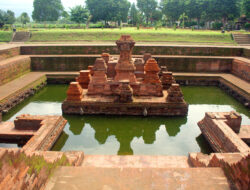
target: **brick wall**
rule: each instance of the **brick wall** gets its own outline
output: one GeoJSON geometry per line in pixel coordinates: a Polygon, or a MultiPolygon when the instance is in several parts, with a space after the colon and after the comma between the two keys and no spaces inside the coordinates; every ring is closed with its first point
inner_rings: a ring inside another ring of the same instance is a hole
{"type": "Polygon", "coordinates": [[[249,82],[250,82],[250,61],[247,59],[234,59],[232,66],[232,73],[241,78],[249,82]]]}
{"type": "MultiPolygon", "coordinates": [[[[242,56],[244,49],[239,47],[216,47],[208,46],[210,47],[188,46],[163,46],[159,45],[155,46],[149,45],[150,46],[140,45],[136,45],[133,51],[133,55],[140,55],[146,53],[150,53],[154,55],[179,55],[212,56],[242,56]]],[[[62,54],[69,55],[97,54],[101,54],[102,53],[107,52],[111,54],[119,54],[118,50],[115,44],[113,45],[81,45],[77,46],[63,45],[52,46],[54,45],[46,46],[21,46],[21,55],[41,55],[45,54],[52,55],[58,55],[62,54]]]]}
{"type": "Polygon", "coordinates": [[[0,50],[0,61],[1,61],[8,58],[19,55],[20,53],[20,49],[19,47],[15,47],[15,48],[6,49],[2,50],[0,50]]]}
{"type": "Polygon", "coordinates": [[[0,85],[2,85],[24,74],[25,73],[30,71],[30,67],[31,63],[30,58],[27,56],[23,57],[22,57],[15,59],[5,60],[4,62],[0,64],[0,85]]]}
{"type": "MultiPolygon", "coordinates": [[[[170,71],[177,72],[230,72],[232,65],[232,58],[208,58],[204,57],[204,58],[191,57],[173,56],[174,57],[168,56],[153,56],[158,62],[162,66],[166,65],[170,71]]],[[[87,69],[88,66],[93,64],[98,56],[90,55],[84,56],[31,56],[31,65],[33,71],[78,71],[83,69],[87,69]]]]}

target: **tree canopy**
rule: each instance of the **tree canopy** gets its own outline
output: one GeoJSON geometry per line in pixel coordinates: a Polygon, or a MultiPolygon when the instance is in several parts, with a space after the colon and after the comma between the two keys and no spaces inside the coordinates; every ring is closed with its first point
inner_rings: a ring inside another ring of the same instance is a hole
{"type": "Polygon", "coordinates": [[[78,5],[76,6],[72,8],[71,7],[70,14],[70,20],[79,24],[81,23],[85,23],[87,20],[89,16],[89,14],[88,9],[87,9],[80,5],[78,5]]]}
{"type": "Polygon", "coordinates": [[[26,24],[26,23],[30,22],[30,18],[28,14],[25,12],[23,12],[20,16],[20,22],[21,20],[22,24],[26,24]]]}
{"type": "Polygon", "coordinates": [[[41,22],[44,21],[54,21],[58,20],[58,19],[61,15],[63,11],[63,7],[61,1],[62,0],[34,0],[33,5],[34,9],[32,15],[33,20],[41,22]]]}
{"type": "Polygon", "coordinates": [[[139,9],[144,15],[146,19],[146,20],[147,25],[149,21],[157,7],[157,1],[155,0],[137,0],[137,6],[139,9]]]}
{"type": "Polygon", "coordinates": [[[139,17],[138,13],[139,14],[137,9],[135,5],[135,3],[133,3],[130,9],[129,14],[130,19],[131,23],[135,26],[136,25],[138,21],[138,15],[139,17]]]}
{"type": "Polygon", "coordinates": [[[86,3],[87,7],[89,10],[92,17],[92,21],[96,22],[97,21],[105,21],[106,24],[109,21],[118,21],[118,22],[127,20],[128,13],[130,6],[130,2],[129,4],[128,0],[102,0],[100,3],[100,0],[86,0],[86,3]]]}
{"type": "Polygon", "coordinates": [[[6,24],[14,24],[15,20],[16,20],[15,15],[13,11],[7,10],[5,17],[6,15],[6,24]]]}

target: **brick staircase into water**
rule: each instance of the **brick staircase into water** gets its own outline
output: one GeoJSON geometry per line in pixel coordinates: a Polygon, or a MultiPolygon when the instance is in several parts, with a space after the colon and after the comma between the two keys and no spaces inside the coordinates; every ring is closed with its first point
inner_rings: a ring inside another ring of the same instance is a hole
{"type": "Polygon", "coordinates": [[[30,38],[30,32],[15,32],[14,36],[13,37],[12,42],[25,42],[29,40],[30,38]]]}
{"type": "Polygon", "coordinates": [[[233,37],[237,44],[244,45],[250,45],[250,34],[233,34],[233,37]]]}
{"type": "Polygon", "coordinates": [[[154,189],[161,190],[166,189],[170,190],[183,189],[187,190],[204,189],[210,189],[223,190],[230,189],[230,185],[221,168],[216,167],[212,168],[192,168],[188,162],[188,157],[184,156],[131,156],[85,155],[82,165],[79,167],[59,167],[50,179],[45,188],[47,190],[80,189],[90,189],[94,190],[99,189],[115,190],[126,189],[134,190],[141,189],[145,190],[154,189]]]}

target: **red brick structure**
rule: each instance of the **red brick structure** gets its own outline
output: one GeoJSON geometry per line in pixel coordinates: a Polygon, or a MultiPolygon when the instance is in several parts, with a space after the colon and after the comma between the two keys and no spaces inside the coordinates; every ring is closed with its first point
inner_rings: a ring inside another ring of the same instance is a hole
{"type": "Polygon", "coordinates": [[[42,120],[44,119],[39,118],[36,116],[24,115],[20,115],[22,116],[18,116],[14,121],[15,127],[15,129],[20,130],[33,130],[37,131],[42,125],[42,120]]]}
{"type": "MultiPolygon", "coordinates": [[[[101,54],[101,58],[97,58],[93,67],[90,72],[91,74],[87,90],[84,89],[87,85],[87,77],[84,77],[88,72],[81,71],[80,77],[76,79],[81,85],[83,89],[78,88],[76,83],[71,84],[68,91],[68,98],[63,102],[62,109],[64,114],[99,114],[122,115],[175,115],[186,115],[188,110],[188,104],[183,100],[183,96],[179,86],[173,86],[169,92],[163,91],[162,82],[159,77],[160,68],[155,59],[151,58],[151,54],[145,54],[143,58],[132,59],[132,53],[135,43],[130,36],[124,35],[116,42],[120,54],[120,58],[113,57],[106,53],[101,54]],[[76,103],[71,101],[79,101],[76,103]]],[[[163,77],[163,80],[168,87],[175,81],[171,73],[167,79],[163,77]]],[[[164,66],[163,68],[164,72],[166,69],[164,66]]]]}
{"type": "Polygon", "coordinates": [[[84,89],[87,89],[88,87],[88,85],[90,81],[90,71],[88,70],[83,70],[81,71],[80,72],[79,78],[78,76],[76,79],[76,81],[79,82],[80,86],[84,89]]]}
{"type": "Polygon", "coordinates": [[[68,90],[67,91],[67,101],[81,101],[83,97],[83,90],[81,86],[80,86],[78,82],[71,82],[68,90]]]}
{"type": "Polygon", "coordinates": [[[210,144],[214,151],[223,153],[232,152],[240,152],[244,153],[246,152],[250,152],[248,145],[243,142],[240,137],[235,133],[237,132],[238,134],[241,123],[241,117],[238,113],[234,112],[207,112],[205,116],[198,124],[204,136],[210,144]]]}
{"type": "Polygon", "coordinates": [[[181,91],[179,84],[172,84],[170,88],[168,90],[168,95],[166,101],[168,102],[175,103],[179,103],[184,102],[183,93],[181,91]]]}
{"type": "Polygon", "coordinates": [[[108,53],[102,53],[102,55],[101,55],[104,60],[107,65],[110,59],[110,54],[108,53]]]}
{"type": "Polygon", "coordinates": [[[173,82],[174,84],[175,82],[175,78],[174,80],[173,73],[171,72],[162,72],[161,77],[161,79],[160,77],[163,87],[164,90],[168,90],[173,82]]]}
{"type": "Polygon", "coordinates": [[[132,95],[133,97],[133,91],[130,85],[128,80],[123,80],[125,81],[121,81],[120,85],[119,83],[118,92],[118,97],[116,101],[122,103],[129,103],[133,101],[132,95]]]}
{"type": "Polygon", "coordinates": [[[155,59],[151,58],[147,60],[147,61],[144,68],[145,72],[144,80],[143,81],[141,85],[140,91],[140,95],[153,96],[159,96],[159,97],[163,96],[162,87],[161,81],[160,81],[158,73],[159,73],[160,69],[155,59]]]}
{"type": "Polygon", "coordinates": [[[134,64],[136,68],[135,72],[136,78],[144,78],[144,61],[141,59],[135,59],[135,60],[134,64]]]}
{"type": "Polygon", "coordinates": [[[122,80],[129,80],[131,84],[136,82],[136,78],[134,73],[135,69],[134,62],[133,64],[132,57],[132,53],[135,43],[133,39],[131,37],[127,35],[123,35],[116,43],[118,48],[120,52],[120,56],[117,64],[115,68],[116,72],[115,81],[118,82],[122,80]]]}
{"type": "Polygon", "coordinates": [[[148,59],[152,58],[152,57],[151,53],[144,53],[143,58],[145,64],[148,60],[148,59]]]}
{"type": "Polygon", "coordinates": [[[107,74],[106,76],[107,70],[107,66],[103,58],[98,58],[95,63],[93,69],[92,69],[94,73],[90,80],[90,82],[88,86],[88,95],[95,95],[99,94],[100,95],[104,93],[104,88],[107,84],[107,74]]]}

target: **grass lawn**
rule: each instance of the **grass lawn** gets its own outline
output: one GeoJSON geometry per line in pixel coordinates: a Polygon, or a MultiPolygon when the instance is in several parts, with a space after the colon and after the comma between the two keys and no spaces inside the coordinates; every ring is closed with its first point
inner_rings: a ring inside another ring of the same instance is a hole
{"type": "Polygon", "coordinates": [[[12,32],[10,31],[0,31],[0,42],[7,42],[11,41],[12,37],[12,32]]]}
{"type": "Polygon", "coordinates": [[[172,29],[160,29],[156,30],[152,28],[153,29],[142,29],[138,30],[135,28],[124,28],[120,29],[43,29],[35,31],[32,31],[32,36],[29,42],[49,42],[72,41],[112,41],[116,40],[123,34],[128,34],[132,36],[135,41],[140,42],[187,42],[210,43],[224,43],[235,44],[231,37],[231,33],[227,33],[223,34],[219,31],[199,30],[194,31],[186,29],[178,29],[175,31],[172,29]]]}

